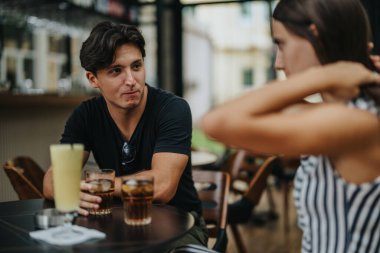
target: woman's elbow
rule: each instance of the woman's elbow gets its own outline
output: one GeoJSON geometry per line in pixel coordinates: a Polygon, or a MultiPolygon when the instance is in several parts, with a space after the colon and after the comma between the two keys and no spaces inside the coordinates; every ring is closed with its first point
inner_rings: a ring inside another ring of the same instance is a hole
{"type": "Polygon", "coordinates": [[[207,114],[201,119],[201,128],[204,133],[209,137],[214,139],[218,139],[218,137],[223,130],[223,118],[222,120],[219,116],[212,112],[211,112],[207,114]]]}
{"type": "Polygon", "coordinates": [[[213,132],[213,130],[212,121],[210,121],[208,115],[206,115],[202,117],[200,124],[200,126],[202,130],[206,135],[211,135],[209,134],[213,132]]]}

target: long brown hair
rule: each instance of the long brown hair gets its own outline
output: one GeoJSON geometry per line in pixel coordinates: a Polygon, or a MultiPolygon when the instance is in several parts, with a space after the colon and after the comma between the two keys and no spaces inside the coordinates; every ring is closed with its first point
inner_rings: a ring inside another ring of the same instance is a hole
{"type": "MultiPolygon", "coordinates": [[[[341,60],[359,62],[371,70],[376,70],[370,58],[368,44],[371,39],[371,30],[366,12],[359,0],[280,0],[275,9],[272,17],[283,24],[288,31],[306,39],[311,43],[321,63],[324,64],[336,62],[341,60]],[[310,28],[311,23],[316,26],[318,35],[313,34],[310,28]]],[[[370,96],[380,105],[380,97],[371,85],[365,85],[361,87],[363,95],[370,96]]]]}

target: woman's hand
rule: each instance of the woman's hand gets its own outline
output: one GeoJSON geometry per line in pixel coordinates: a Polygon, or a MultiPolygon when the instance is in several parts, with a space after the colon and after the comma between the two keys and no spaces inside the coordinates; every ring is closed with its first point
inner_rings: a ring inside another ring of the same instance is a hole
{"type": "MultiPolygon", "coordinates": [[[[379,72],[380,72],[380,56],[378,55],[370,55],[370,60],[371,58],[372,62],[379,72]]],[[[374,46],[373,42],[369,42],[368,44],[368,48],[370,54],[374,47],[374,46]]]]}
{"type": "Polygon", "coordinates": [[[82,180],[81,182],[80,189],[81,190],[80,195],[80,207],[78,211],[78,213],[85,216],[89,215],[89,211],[86,209],[98,209],[99,207],[99,203],[101,203],[102,199],[98,196],[93,195],[88,192],[91,192],[91,184],[89,184],[82,180]]]}
{"type": "Polygon", "coordinates": [[[328,78],[327,87],[328,92],[329,92],[335,96],[345,99],[349,99],[358,95],[359,95],[360,89],[359,90],[360,85],[368,83],[376,83],[380,84],[380,75],[377,73],[369,70],[359,63],[349,62],[336,62],[338,63],[329,64],[322,67],[323,74],[328,78]]]}
{"type": "Polygon", "coordinates": [[[372,61],[372,62],[378,71],[380,72],[380,56],[378,55],[371,55],[370,57],[372,61]]]}

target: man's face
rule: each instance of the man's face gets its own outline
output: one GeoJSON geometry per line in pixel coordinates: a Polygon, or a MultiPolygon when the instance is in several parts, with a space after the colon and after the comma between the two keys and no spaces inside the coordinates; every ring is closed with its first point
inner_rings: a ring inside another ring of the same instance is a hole
{"type": "Polygon", "coordinates": [[[275,68],[279,70],[283,70],[287,76],[300,72],[314,66],[321,65],[318,59],[314,49],[309,41],[292,33],[289,32],[281,22],[274,20],[273,23],[273,39],[277,46],[276,60],[275,64],[275,68]]]}
{"type": "Polygon", "coordinates": [[[98,70],[97,77],[90,72],[87,72],[86,75],[91,84],[95,88],[99,88],[108,105],[127,110],[133,109],[139,106],[144,96],[145,86],[145,69],[143,57],[138,47],[132,44],[124,44],[115,51],[115,60],[111,65],[104,69],[98,70]]]}

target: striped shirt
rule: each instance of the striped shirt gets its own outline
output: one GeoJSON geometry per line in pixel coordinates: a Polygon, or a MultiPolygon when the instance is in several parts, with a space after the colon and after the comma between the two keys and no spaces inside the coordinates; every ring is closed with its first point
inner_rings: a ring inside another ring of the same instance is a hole
{"type": "MultiPolygon", "coordinates": [[[[380,176],[373,181],[368,183],[358,184],[349,183],[339,176],[327,157],[323,156],[308,156],[301,158],[301,164],[296,174],[294,181],[294,198],[298,216],[298,224],[303,232],[302,245],[302,252],[329,253],[344,253],[349,252],[380,253],[380,176]]],[[[357,99],[350,102],[349,106],[364,109],[372,112],[380,117],[380,110],[374,103],[361,99],[357,99]]]]}

